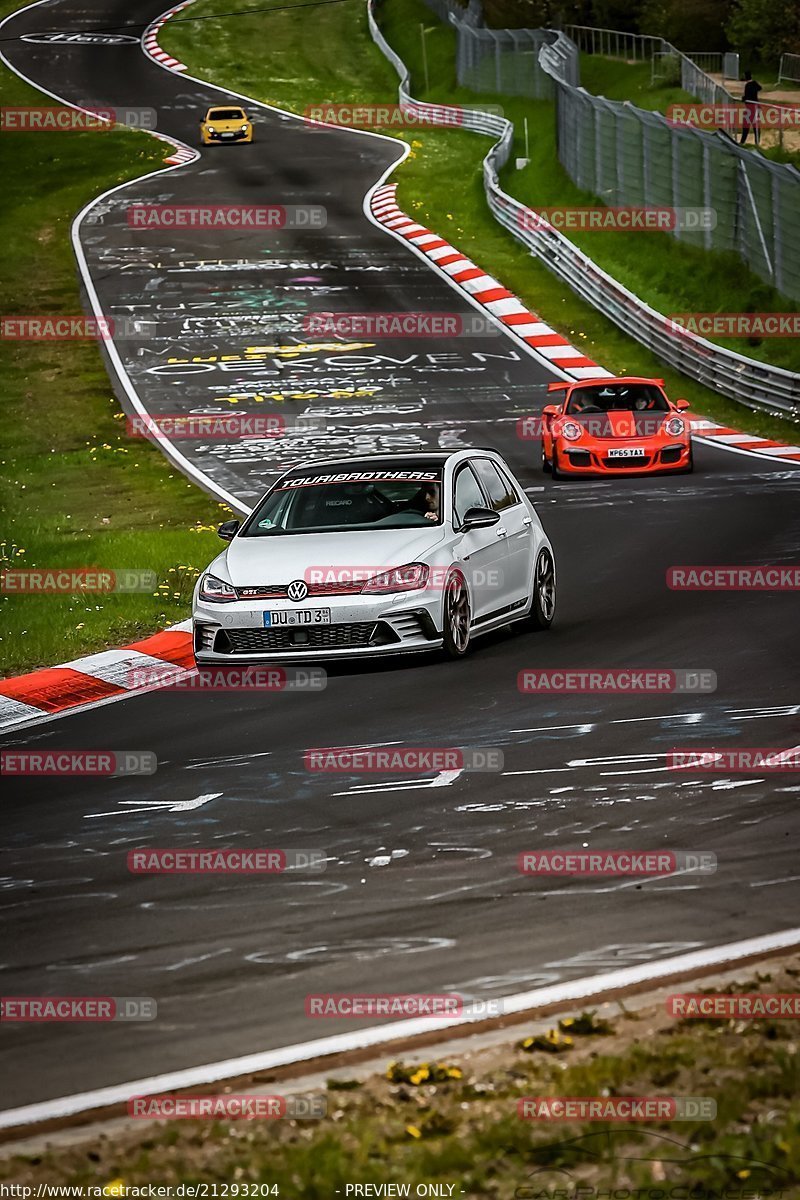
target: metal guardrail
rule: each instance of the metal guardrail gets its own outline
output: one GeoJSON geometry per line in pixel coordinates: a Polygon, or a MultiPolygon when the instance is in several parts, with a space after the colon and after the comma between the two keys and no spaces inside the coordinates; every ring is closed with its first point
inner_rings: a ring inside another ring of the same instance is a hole
{"type": "MultiPolygon", "coordinates": [[[[506,193],[499,184],[499,174],[511,157],[515,127],[509,119],[473,109],[416,101],[411,95],[409,70],[383,36],[374,14],[379,0],[366,0],[371,37],[399,73],[399,101],[422,119],[440,118],[442,124],[458,126],[496,138],[483,161],[483,178],[488,205],[496,220],[582,298],[669,365],[707,387],[750,408],[800,418],[800,375],[742,356],[690,332],[676,329],[674,323],[651,307],[609,275],[559,231],[545,222],[536,212],[506,193]]],[[[539,65],[557,80],[560,64],[574,52],[560,42],[567,35],[548,30],[549,39],[540,50],[539,65]]]]}

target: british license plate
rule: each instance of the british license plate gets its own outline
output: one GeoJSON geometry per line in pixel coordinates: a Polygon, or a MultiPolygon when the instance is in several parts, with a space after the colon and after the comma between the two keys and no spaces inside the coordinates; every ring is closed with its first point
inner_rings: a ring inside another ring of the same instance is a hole
{"type": "Polygon", "coordinates": [[[645,457],[645,452],[644,448],[630,447],[612,448],[608,450],[608,457],[620,459],[627,458],[641,458],[645,457]]]}
{"type": "Polygon", "coordinates": [[[264,627],[312,625],[331,624],[331,609],[300,609],[298,610],[283,610],[263,611],[264,627]]]}

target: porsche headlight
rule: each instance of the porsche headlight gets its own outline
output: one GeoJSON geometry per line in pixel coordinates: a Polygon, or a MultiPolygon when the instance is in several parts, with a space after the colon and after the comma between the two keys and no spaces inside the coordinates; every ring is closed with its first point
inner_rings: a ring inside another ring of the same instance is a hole
{"type": "Polygon", "coordinates": [[[561,434],[568,440],[573,441],[578,440],[581,436],[583,431],[581,425],[576,422],[568,421],[561,426],[561,434]]]}
{"type": "Polygon", "coordinates": [[[206,572],[203,576],[199,591],[199,599],[212,602],[231,602],[237,599],[236,589],[230,584],[206,572]]]}
{"type": "Polygon", "coordinates": [[[682,435],[685,431],[685,423],[680,417],[674,416],[666,420],[663,427],[665,432],[672,437],[676,437],[682,435]]]}

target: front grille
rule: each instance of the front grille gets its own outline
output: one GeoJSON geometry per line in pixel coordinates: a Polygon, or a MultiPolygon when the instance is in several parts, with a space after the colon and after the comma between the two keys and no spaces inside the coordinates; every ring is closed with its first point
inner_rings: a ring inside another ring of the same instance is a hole
{"type": "MultiPolygon", "coordinates": [[[[308,583],[308,597],[359,594],[363,588],[365,580],[337,581],[325,583],[308,583]]],[[[237,588],[237,598],[244,600],[253,600],[287,598],[288,594],[288,584],[266,584],[264,585],[249,585],[237,588]]]]}
{"type": "Polygon", "coordinates": [[[673,464],[679,461],[683,451],[683,447],[668,447],[661,452],[661,462],[666,465],[669,464],[673,464]]]}
{"type": "Polygon", "coordinates": [[[577,467],[589,467],[591,464],[591,456],[589,452],[584,450],[569,450],[567,453],[569,463],[577,467]]]}
{"type": "Polygon", "coordinates": [[[296,650],[343,649],[365,647],[371,644],[384,644],[395,639],[395,635],[379,622],[365,622],[319,626],[309,629],[295,627],[278,629],[234,628],[226,631],[234,653],[263,652],[274,650],[296,650]]]}

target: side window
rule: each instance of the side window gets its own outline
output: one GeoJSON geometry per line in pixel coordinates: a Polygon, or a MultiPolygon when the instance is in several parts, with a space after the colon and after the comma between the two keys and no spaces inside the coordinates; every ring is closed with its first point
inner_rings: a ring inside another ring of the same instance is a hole
{"type": "Polygon", "coordinates": [[[478,475],[490,498],[492,508],[499,512],[514,505],[519,502],[519,497],[509,481],[503,478],[494,464],[489,459],[475,459],[474,465],[478,475]]]}
{"type": "Polygon", "coordinates": [[[475,477],[470,467],[465,465],[459,469],[454,485],[453,516],[454,527],[458,528],[463,522],[464,515],[469,508],[476,507],[485,507],[485,498],[475,477]]]}

